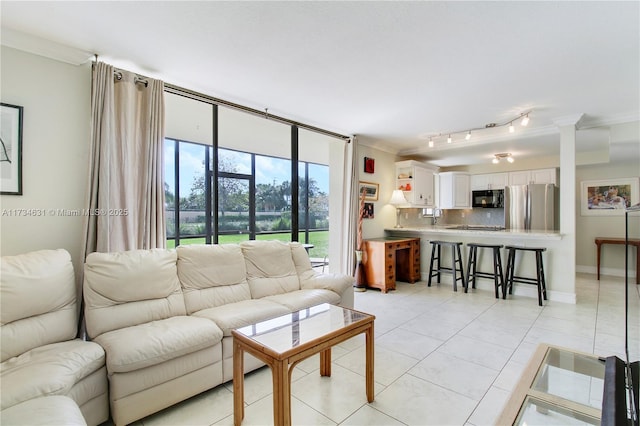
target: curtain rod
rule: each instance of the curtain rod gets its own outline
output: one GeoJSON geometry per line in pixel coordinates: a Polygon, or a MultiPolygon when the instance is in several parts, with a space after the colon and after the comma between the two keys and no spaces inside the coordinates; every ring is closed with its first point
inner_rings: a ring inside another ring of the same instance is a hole
{"type": "MultiPolygon", "coordinates": [[[[145,87],[148,87],[148,80],[144,78],[137,75],[135,75],[134,79],[134,83],[140,83],[145,85],[145,87]]],[[[119,81],[122,80],[123,76],[121,71],[119,70],[114,70],[114,78],[119,81]]]]}
{"type": "Polygon", "coordinates": [[[166,92],[182,96],[192,99],[229,107],[241,111],[285,124],[290,125],[294,125],[300,128],[344,140],[350,143],[351,137],[327,130],[295,121],[275,115],[269,114],[267,109],[262,111],[242,105],[200,93],[173,85],[165,83],[165,90],[166,92]]]}

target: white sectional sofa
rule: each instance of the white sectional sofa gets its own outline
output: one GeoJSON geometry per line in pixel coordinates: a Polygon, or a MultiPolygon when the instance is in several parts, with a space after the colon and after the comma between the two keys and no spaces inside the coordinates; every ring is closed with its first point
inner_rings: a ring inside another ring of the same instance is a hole
{"type": "MultiPolygon", "coordinates": [[[[272,241],[250,241],[239,244],[181,246],[174,250],[141,250],[117,253],[92,253],[86,258],[84,280],[85,315],[87,331],[91,339],[102,346],[106,353],[106,366],[110,387],[109,395],[112,419],[116,425],[127,424],[232,379],[232,360],[231,329],[322,303],[331,303],[353,308],[353,278],[345,275],[316,274],[311,267],[308,256],[301,244],[272,241]]],[[[263,365],[248,354],[244,363],[247,371],[263,365]]]]}
{"type": "Polygon", "coordinates": [[[0,341],[1,345],[0,374],[0,421],[1,425],[22,424],[82,424],[97,425],[109,419],[108,388],[105,364],[105,351],[96,343],[76,339],[79,314],[76,292],[75,276],[69,253],[64,250],[43,250],[25,254],[2,257],[0,269],[0,341]]]}

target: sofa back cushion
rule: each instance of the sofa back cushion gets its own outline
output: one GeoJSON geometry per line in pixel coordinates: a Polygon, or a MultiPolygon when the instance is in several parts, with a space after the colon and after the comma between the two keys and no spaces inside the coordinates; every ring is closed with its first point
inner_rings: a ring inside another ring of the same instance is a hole
{"type": "Polygon", "coordinates": [[[175,250],[153,249],[110,253],[91,253],[86,260],[84,274],[85,317],[88,335],[92,338],[109,331],[171,317],[186,314],[183,296],[177,274],[177,254],[175,250]]]}
{"type": "Polygon", "coordinates": [[[289,243],[291,250],[294,263],[299,279],[301,283],[309,279],[313,278],[316,274],[311,265],[310,259],[308,253],[304,247],[300,243],[296,242],[289,243]]]}
{"type": "Polygon", "coordinates": [[[290,245],[279,241],[249,241],[240,243],[245,260],[248,281],[251,292],[252,298],[259,298],[294,291],[300,289],[300,282],[293,259],[290,245]]]}
{"type": "Polygon", "coordinates": [[[43,250],[12,256],[1,257],[0,276],[0,320],[1,362],[40,346],[75,339],[77,332],[78,313],[76,303],[76,288],[74,271],[69,253],[62,249],[56,250],[43,250]]]}
{"type": "Polygon", "coordinates": [[[183,291],[187,312],[190,314],[204,309],[251,299],[251,295],[246,276],[245,260],[239,245],[235,244],[213,245],[191,245],[181,246],[176,249],[178,254],[178,275],[183,291]]]}

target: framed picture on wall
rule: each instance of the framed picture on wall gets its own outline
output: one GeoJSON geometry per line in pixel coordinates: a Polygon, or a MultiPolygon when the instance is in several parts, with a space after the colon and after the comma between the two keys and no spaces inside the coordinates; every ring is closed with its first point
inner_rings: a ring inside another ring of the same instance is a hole
{"type": "Polygon", "coordinates": [[[640,179],[636,177],[634,178],[624,178],[601,180],[596,180],[582,181],[580,198],[581,202],[581,216],[606,216],[623,215],[626,208],[639,202],[639,189],[640,179]]]}
{"type": "Polygon", "coordinates": [[[376,183],[360,181],[359,186],[358,194],[362,194],[363,188],[366,192],[365,199],[367,201],[377,201],[378,199],[379,184],[376,183]]]}
{"type": "Polygon", "coordinates": [[[373,219],[374,217],[374,204],[372,203],[364,203],[363,219],[373,219]]]}
{"type": "Polygon", "coordinates": [[[23,107],[19,106],[1,103],[0,110],[0,194],[15,195],[22,195],[22,137],[23,107]]]}
{"type": "Polygon", "coordinates": [[[364,171],[365,173],[369,173],[371,174],[375,172],[375,159],[368,157],[364,157],[364,171]]]}

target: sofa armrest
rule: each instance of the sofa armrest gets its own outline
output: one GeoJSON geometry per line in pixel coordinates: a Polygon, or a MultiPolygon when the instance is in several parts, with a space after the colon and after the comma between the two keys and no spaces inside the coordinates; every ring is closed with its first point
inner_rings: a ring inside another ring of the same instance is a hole
{"type": "Polygon", "coordinates": [[[301,277],[301,289],[323,289],[330,290],[341,296],[341,301],[340,305],[349,308],[353,308],[353,292],[354,278],[343,274],[322,273],[309,276],[301,277]]]}

